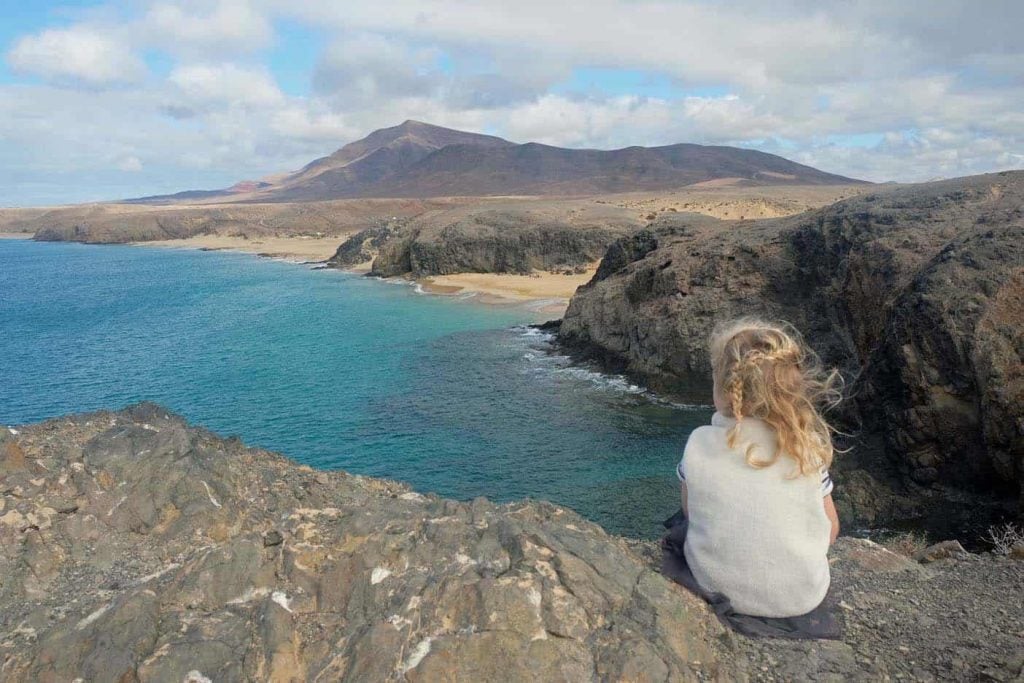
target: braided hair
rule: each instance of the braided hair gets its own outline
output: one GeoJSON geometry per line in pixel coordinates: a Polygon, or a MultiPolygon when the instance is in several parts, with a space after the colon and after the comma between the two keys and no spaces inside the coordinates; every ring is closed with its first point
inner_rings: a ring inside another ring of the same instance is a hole
{"type": "Polygon", "coordinates": [[[815,473],[831,464],[834,453],[831,436],[835,430],[823,417],[822,412],[838,404],[841,398],[842,379],[837,370],[825,371],[815,353],[805,344],[797,331],[787,323],[772,323],[756,318],[742,318],[716,327],[710,342],[712,367],[716,384],[729,404],[736,422],[727,435],[728,445],[735,449],[740,427],[745,417],[760,419],[775,429],[778,439],[777,451],[766,458],[755,454],[753,445],[746,445],[746,463],[756,468],[768,467],[782,455],[794,460],[797,466],[796,476],[815,473]]]}

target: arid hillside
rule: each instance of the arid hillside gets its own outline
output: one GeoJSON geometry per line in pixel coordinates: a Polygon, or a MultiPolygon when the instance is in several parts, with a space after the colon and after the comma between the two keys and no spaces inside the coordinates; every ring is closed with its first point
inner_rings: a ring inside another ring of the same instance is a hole
{"type": "Polygon", "coordinates": [[[139,203],[321,201],[344,198],[377,197],[508,196],[517,195],[575,196],[638,191],[665,190],[700,183],[728,182],[755,186],[865,184],[857,180],[829,173],[768,153],[732,147],[679,144],[656,147],[634,146],[616,150],[568,149],[530,142],[518,144],[492,136],[454,130],[416,121],[407,121],[397,126],[381,129],[295,171],[255,181],[245,181],[223,190],[198,190],[132,200],[139,203]]]}

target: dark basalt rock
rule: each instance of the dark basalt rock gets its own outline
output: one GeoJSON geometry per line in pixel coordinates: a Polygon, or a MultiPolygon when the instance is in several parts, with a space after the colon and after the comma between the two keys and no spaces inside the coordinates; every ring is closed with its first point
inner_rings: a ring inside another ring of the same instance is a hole
{"type": "Polygon", "coordinates": [[[357,233],[341,244],[332,258],[327,261],[328,267],[343,268],[348,268],[374,259],[385,244],[406,231],[409,221],[405,219],[376,219],[371,227],[357,233]]]}
{"type": "Polygon", "coordinates": [[[603,280],[624,268],[628,265],[643,258],[658,247],[657,237],[649,230],[641,230],[635,234],[615,240],[607,250],[590,284],[603,280]]]}
{"type": "Polygon", "coordinates": [[[734,222],[696,221],[686,215],[666,216],[634,243],[625,238],[611,247],[597,277],[573,297],[558,335],[563,344],[579,353],[589,353],[665,392],[683,393],[708,382],[707,338],[716,321],[753,314],[792,321],[827,363],[840,367],[849,379],[851,399],[835,419],[856,437],[852,454],[838,458],[848,484],[858,482],[869,489],[854,492],[837,489],[847,516],[871,523],[925,512],[923,504],[956,499],[941,495],[940,489],[981,493],[968,504],[995,503],[994,515],[1007,500],[1020,500],[1024,460],[1024,172],[1007,172],[878,191],[789,218],[734,222]]]}

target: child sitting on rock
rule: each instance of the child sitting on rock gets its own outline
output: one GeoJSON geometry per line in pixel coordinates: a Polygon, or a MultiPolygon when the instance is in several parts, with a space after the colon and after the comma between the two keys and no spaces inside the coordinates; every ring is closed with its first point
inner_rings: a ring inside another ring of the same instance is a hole
{"type": "Polygon", "coordinates": [[[819,410],[838,401],[838,372],[823,373],[817,358],[790,327],[747,318],[717,328],[711,341],[715,412],[709,426],[698,427],[690,436],[676,471],[681,483],[682,509],[689,522],[683,547],[686,564],[704,594],[727,598],[733,612],[761,617],[792,617],[809,613],[821,604],[831,584],[827,551],[838,534],[839,524],[831,495],[832,483],[827,470],[834,456],[830,428],[819,410]]]}

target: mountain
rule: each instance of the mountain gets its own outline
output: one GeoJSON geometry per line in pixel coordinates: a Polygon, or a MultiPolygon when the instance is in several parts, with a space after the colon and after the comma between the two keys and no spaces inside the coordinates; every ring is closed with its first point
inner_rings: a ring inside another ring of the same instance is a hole
{"type": "Polygon", "coordinates": [[[518,144],[493,136],[459,131],[410,120],[390,128],[380,129],[292,173],[256,181],[245,181],[225,190],[187,192],[129,200],[141,203],[169,203],[192,200],[244,201],[249,202],[315,201],[344,198],[527,195],[578,195],[667,189],[716,180],[762,185],[789,184],[847,184],[864,182],[825,172],[767,153],[734,147],[681,144],[649,148],[636,146],[617,150],[569,149],[534,143],[518,144]]]}

